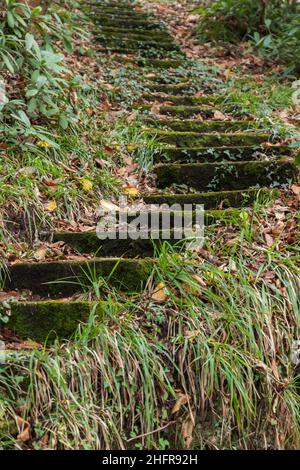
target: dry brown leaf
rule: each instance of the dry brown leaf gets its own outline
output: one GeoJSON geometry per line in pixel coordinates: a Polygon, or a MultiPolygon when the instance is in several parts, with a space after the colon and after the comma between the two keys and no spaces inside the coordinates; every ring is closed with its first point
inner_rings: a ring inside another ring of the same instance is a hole
{"type": "Polygon", "coordinates": [[[48,247],[41,247],[36,250],[35,249],[34,256],[35,259],[41,261],[39,260],[44,260],[46,256],[47,248],[48,247]]]}
{"type": "Polygon", "coordinates": [[[273,246],[274,242],[274,241],[273,237],[269,234],[266,233],[264,234],[267,246],[269,247],[273,246]]]}
{"type": "Polygon", "coordinates": [[[187,403],[188,403],[190,398],[187,394],[179,393],[179,397],[176,402],[173,408],[171,413],[174,414],[178,412],[181,408],[183,406],[187,403]]]}
{"type": "Polygon", "coordinates": [[[225,120],[227,119],[225,115],[221,112],[217,110],[216,112],[215,110],[214,117],[215,119],[220,120],[225,120]]]}
{"type": "Polygon", "coordinates": [[[151,296],[152,299],[157,302],[164,302],[167,298],[167,296],[165,292],[165,284],[162,282],[160,282],[155,288],[151,296]]]}
{"type": "Polygon", "coordinates": [[[294,185],[291,186],[291,189],[294,194],[299,196],[300,194],[300,186],[294,184],[294,185]]]}
{"type": "Polygon", "coordinates": [[[186,449],[189,449],[193,439],[193,433],[195,425],[194,417],[188,416],[186,420],[183,422],[181,434],[183,439],[184,443],[186,449]]]}
{"type": "Polygon", "coordinates": [[[111,202],[103,199],[100,202],[100,206],[104,209],[109,212],[115,211],[119,211],[119,207],[111,202]]]}
{"type": "Polygon", "coordinates": [[[21,417],[17,415],[16,414],[15,419],[18,429],[19,433],[17,437],[17,440],[21,442],[27,442],[30,438],[30,425],[28,421],[26,421],[21,417]]]}

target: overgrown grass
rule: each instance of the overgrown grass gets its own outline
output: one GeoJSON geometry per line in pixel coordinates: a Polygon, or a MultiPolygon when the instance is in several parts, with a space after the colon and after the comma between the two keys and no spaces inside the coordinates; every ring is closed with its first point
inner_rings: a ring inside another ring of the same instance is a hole
{"type": "MultiPolygon", "coordinates": [[[[297,247],[289,247],[286,252],[268,250],[259,264],[235,246],[231,246],[230,262],[223,265],[204,262],[164,244],[157,253],[157,261],[146,291],[141,297],[126,298],[112,294],[101,320],[92,311],[88,325],[81,325],[73,339],[42,350],[35,350],[27,357],[19,353],[8,355],[6,364],[1,368],[0,385],[2,412],[8,419],[18,413],[30,424],[31,439],[26,443],[34,448],[69,449],[175,448],[184,447],[187,427],[192,430],[191,448],[211,449],[238,448],[299,448],[300,422],[299,378],[291,358],[292,347],[299,334],[299,272],[297,247]],[[164,300],[158,303],[151,295],[158,285],[164,292],[164,300]]],[[[22,443],[7,435],[2,440],[2,447],[23,447],[22,443]]],[[[94,286],[91,292],[98,293],[94,286]]]]}

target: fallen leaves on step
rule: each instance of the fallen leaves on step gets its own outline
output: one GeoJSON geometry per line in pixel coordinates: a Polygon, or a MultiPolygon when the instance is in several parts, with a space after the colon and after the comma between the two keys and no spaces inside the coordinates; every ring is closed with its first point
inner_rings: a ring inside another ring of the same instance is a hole
{"type": "Polygon", "coordinates": [[[154,289],[154,290],[151,296],[151,299],[157,302],[165,302],[167,298],[167,296],[165,292],[165,286],[164,282],[160,282],[154,289]]]}
{"type": "Polygon", "coordinates": [[[102,199],[100,202],[100,206],[107,212],[119,211],[120,210],[119,206],[116,205],[109,201],[102,199]]]}
{"type": "Polygon", "coordinates": [[[47,247],[46,246],[42,246],[35,250],[34,254],[34,258],[39,261],[44,260],[46,256],[47,251],[47,247]]]}

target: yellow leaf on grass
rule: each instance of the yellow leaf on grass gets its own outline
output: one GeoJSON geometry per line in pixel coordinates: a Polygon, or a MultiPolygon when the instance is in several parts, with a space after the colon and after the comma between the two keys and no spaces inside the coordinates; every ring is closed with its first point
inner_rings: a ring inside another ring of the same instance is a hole
{"type": "Polygon", "coordinates": [[[39,141],[37,144],[38,147],[43,148],[51,148],[52,146],[49,142],[45,141],[39,141]]]}
{"type": "Polygon", "coordinates": [[[157,302],[164,302],[167,298],[167,296],[165,292],[165,284],[162,282],[160,282],[155,288],[151,296],[152,299],[157,302]]]}
{"type": "Polygon", "coordinates": [[[132,197],[138,197],[140,193],[139,194],[139,190],[135,187],[131,186],[126,186],[128,187],[123,188],[123,192],[129,196],[132,197]]]}
{"type": "Polygon", "coordinates": [[[83,179],[80,179],[80,183],[82,186],[83,190],[87,192],[91,191],[91,190],[93,187],[93,183],[89,180],[85,178],[81,178],[83,179]]]}
{"type": "Polygon", "coordinates": [[[46,202],[45,208],[47,211],[52,212],[56,210],[57,208],[57,204],[55,200],[52,200],[47,203],[46,202]]]}

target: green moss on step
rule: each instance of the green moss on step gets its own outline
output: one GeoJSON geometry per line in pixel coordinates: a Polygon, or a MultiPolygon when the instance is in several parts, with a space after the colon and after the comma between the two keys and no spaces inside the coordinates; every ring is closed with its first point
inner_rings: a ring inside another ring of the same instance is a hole
{"type": "Polygon", "coordinates": [[[157,68],[165,70],[170,69],[176,69],[179,67],[184,66],[185,62],[184,59],[166,59],[144,58],[145,57],[136,58],[120,57],[117,59],[121,62],[126,63],[130,63],[135,64],[142,67],[145,67],[153,69],[157,68]]]}
{"type": "Polygon", "coordinates": [[[6,288],[16,290],[29,290],[36,294],[44,296],[49,296],[53,298],[65,297],[82,290],[81,284],[86,285],[90,284],[86,273],[93,273],[96,278],[102,277],[106,278],[110,277],[109,284],[118,288],[128,291],[139,291],[147,279],[151,270],[152,265],[151,260],[147,259],[142,260],[111,258],[95,258],[94,260],[80,261],[61,261],[45,263],[28,263],[16,264],[9,267],[9,277],[6,282],[6,288]],[[110,275],[114,269],[113,276],[110,275]]]}
{"type": "MultiPolygon", "coordinates": [[[[79,324],[87,322],[92,311],[98,316],[101,321],[105,312],[106,302],[76,302],[72,301],[64,302],[46,301],[44,302],[20,302],[11,304],[11,313],[8,325],[16,333],[22,337],[42,342],[47,340],[52,341],[58,338],[67,338],[74,334],[79,324]]],[[[116,303],[116,311],[121,307],[116,303]]]]}
{"type": "Polygon", "coordinates": [[[162,83],[148,84],[146,85],[148,90],[152,92],[164,93],[170,95],[175,95],[175,96],[179,95],[183,93],[188,93],[191,87],[191,83],[187,80],[182,83],[176,84],[160,84],[162,83]]]}
{"type": "Polygon", "coordinates": [[[272,162],[245,162],[229,163],[229,162],[217,164],[211,163],[175,164],[164,164],[156,166],[156,171],[158,179],[158,187],[163,188],[173,185],[186,185],[200,191],[245,189],[253,186],[264,187],[269,187],[279,185],[286,185],[296,180],[297,169],[293,162],[287,159],[282,159],[272,162]]]}
{"type": "Polygon", "coordinates": [[[9,419],[5,419],[1,417],[0,420],[0,442],[5,441],[12,437],[16,437],[19,432],[16,424],[15,420],[9,419]]]}
{"type": "Polygon", "coordinates": [[[126,28],[131,29],[152,30],[163,29],[163,27],[160,23],[154,22],[150,22],[146,20],[135,19],[131,18],[114,18],[107,16],[103,15],[102,17],[97,19],[101,25],[106,26],[110,26],[126,28]]]}
{"type": "Polygon", "coordinates": [[[165,115],[170,115],[184,118],[186,117],[190,117],[198,114],[204,117],[211,117],[213,116],[215,112],[215,108],[209,106],[204,105],[200,106],[161,106],[160,109],[160,114],[165,115]]]}
{"type": "Polygon", "coordinates": [[[159,141],[162,142],[175,145],[178,147],[201,147],[214,148],[226,146],[257,146],[264,142],[268,141],[270,138],[270,134],[255,132],[257,133],[212,133],[200,134],[196,132],[160,131],[154,129],[149,134],[154,134],[159,141]]]}
{"type": "Polygon", "coordinates": [[[216,104],[220,101],[220,97],[212,95],[200,96],[193,96],[185,95],[183,96],[169,95],[158,93],[145,93],[142,97],[144,100],[154,102],[152,101],[161,102],[172,102],[176,106],[198,106],[204,104],[216,104]]]}
{"type": "Polygon", "coordinates": [[[107,37],[111,37],[118,38],[126,37],[139,40],[163,41],[164,42],[174,43],[174,41],[170,35],[166,32],[159,30],[155,31],[141,30],[140,29],[136,30],[128,30],[124,28],[103,27],[96,32],[101,34],[107,37]]]}
{"type": "Polygon", "coordinates": [[[151,126],[158,128],[168,128],[174,131],[183,132],[196,132],[200,133],[219,132],[234,132],[256,129],[258,128],[258,124],[254,121],[206,121],[184,120],[162,120],[148,119],[144,121],[151,126]]]}
{"type": "Polygon", "coordinates": [[[157,152],[155,156],[155,161],[157,163],[166,161],[173,162],[191,162],[206,163],[232,161],[263,160],[270,157],[288,156],[291,155],[291,149],[286,146],[270,146],[266,147],[256,146],[224,146],[226,147],[206,148],[208,147],[180,148],[164,148],[157,152]]]}
{"type": "Polygon", "coordinates": [[[263,189],[258,189],[227,191],[223,191],[203,193],[176,194],[168,193],[154,194],[143,198],[147,204],[166,204],[170,205],[177,204],[203,204],[206,210],[216,209],[221,206],[224,208],[231,208],[229,207],[237,208],[251,205],[259,195],[263,196],[269,199],[278,197],[279,193],[276,189],[261,188],[263,189]]]}

